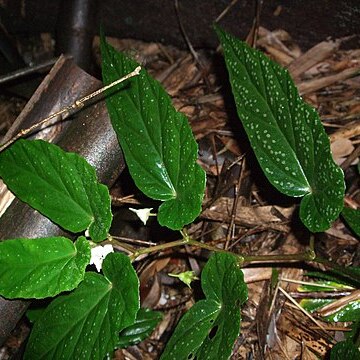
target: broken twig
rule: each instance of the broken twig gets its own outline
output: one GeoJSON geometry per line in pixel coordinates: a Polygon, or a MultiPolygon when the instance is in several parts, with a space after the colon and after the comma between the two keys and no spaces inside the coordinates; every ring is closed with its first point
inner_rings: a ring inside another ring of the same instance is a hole
{"type": "Polygon", "coordinates": [[[60,117],[60,120],[64,120],[66,118],[70,115],[84,107],[87,102],[92,99],[103,93],[107,90],[119,84],[132,77],[139,75],[141,68],[139,65],[135,70],[130,73],[106,86],[101,88],[90,94],[76,101],[72,104],[52,114],[46,118],[26,129],[23,129],[12,138],[0,146],[0,153],[7,148],[17,140],[22,137],[28,134],[42,126],[46,124],[51,120],[57,117],[60,117]]]}

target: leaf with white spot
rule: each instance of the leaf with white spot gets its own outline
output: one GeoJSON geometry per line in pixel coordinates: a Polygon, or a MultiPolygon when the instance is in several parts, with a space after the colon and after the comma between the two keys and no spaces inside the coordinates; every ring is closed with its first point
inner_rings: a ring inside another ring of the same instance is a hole
{"type": "Polygon", "coordinates": [[[139,307],[139,281],[128,257],[120,253],[110,253],[105,259],[103,265],[104,276],[94,273],[86,273],[84,281],[70,294],[62,295],[52,301],[40,317],[36,320],[30,337],[27,346],[24,359],[35,359],[39,360],[46,359],[102,359],[116,347],[120,331],[134,323],[139,307]]]}
{"type": "Polygon", "coordinates": [[[237,264],[237,260],[234,255],[223,253],[216,253],[208,261],[203,270],[201,278],[202,286],[206,299],[198,302],[182,317],[167,345],[160,359],[165,360],[175,359],[180,360],[196,359],[220,360],[227,359],[230,357],[233,344],[239,334],[241,317],[240,316],[240,306],[247,300],[247,288],[243,278],[243,273],[237,264]]]}
{"type": "MultiPolygon", "coordinates": [[[[326,321],[335,323],[336,322],[346,322],[359,321],[360,319],[360,300],[356,300],[354,301],[350,301],[345,305],[338,310],[327,316],[325,318],[326,321]]],[[[335,300],[330,299],[330,303],[334,301],[335,300]]]]}
{"type": "Polygon", "coordinates": [[[88,265],[90,258],[90,246],[85,237],[81,237],[74,243],[69,239],[62,237],[48,237],[50,238],[26,239],[13,239],[0,242],[0,293],[3,297],[11,299],[16,298],[42,298],[54,296],[64,291],[68,291],[74,289],[83,280],[86,266],[88,265]]]}
{"type": "Polygon", "coordinates": [[[40,212],[51,220],[65,229],[76,233],[88,229],[91,237],[94,241],[100,241],[106,238],[112,220],[110,196],[107,187],[98,182],[94,168],[90,165],[79,155],[63,151],[60,147],[41,140],[30,141],[21,139],[0,154],[0,176],[12,192],[21,200],[40,212]]]}
{"type": "MultiPolygon", "coordinates": [[[[185,225],[193,221],[200,214],[205,185],[205,173],[196,162],[198,149],[186,117],[175,110],[169,97],[159,83],[155,80],[143,69],[138,76],[131,79],[127,86],[107,97],[106,102],[112,123],[116,132],[132,177],[140,190],[153,199],[164,201],[158,211],[158,219],[159,223],[172,229],[180,229],[185,225]]],[[[103,80],[106,85],[134,70],[139,65],[134,61],[118,52],[105,41],[103,36],[101,42],[103,80]]]]}
{"type": "Polygon", "coordinates": [[[343,207],[344,188],[344,179],[342,170],[334,163],[331,155],[329,141],[316,111],[302,100],[288,72],[272,61],[259,51],[253,49],[244,43],[217,27],[216,30],[222,46],[238,113],[260,165],[268,179],[279,191],[289,196],[303,197],[300,208],[300,216],[305,225],[313,232],[319,232],[328,229],[333,221],[337,218],[343,207]]]}

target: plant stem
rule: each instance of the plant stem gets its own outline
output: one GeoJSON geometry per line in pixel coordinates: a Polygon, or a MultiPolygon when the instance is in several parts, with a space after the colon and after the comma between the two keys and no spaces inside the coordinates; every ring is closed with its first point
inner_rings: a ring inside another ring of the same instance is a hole
{"type": "Polygon", "coordinates": [[[187,233],[186,229],[179,231],[183,237],[183,239],[170,242],[146,248],[142,248],[134,252],[130,257],[131,261],[133,261],[138,257],[143,254],[147,254],[158,251],[162,251],[166,249],[184,245],[189,245],[205,249],[210,251],[228,253],[238,257],[239,263],[241,267],[245,262],[260,261],[272,262],[277,261],[312,261],[315,257],[315,252],[311,249],[303,253],[297,254],[275,255],[243,255],[235,254],[229,251],[213,246],[191,239],[187,233]]]}
{"type": "Polygon", "coordinates": [[[294,261],[298,262],[303,261],[312,261],[314,260],[314,256],[312,251],[305,251],[307,252],[297,254],[293,254],[273,255],[242,255],[244,264],[246,262],[262,261],[260,262],[287,261],[294,261]]]}
{"type": "Polygon", "coordinates": [[[130,245],[128,244],[126,244],[116,239],[114,239],[114,237],[109,234],[106,240],[101,243],[101,245],[110,244],[114,247],[121,251],[124,251],[130,254],[134,254],[136,250],[130,245]]]}
{"type": "MultiPolygon", "coordinates": [[[[314,235],[311,235],[310,240],[309,249],[303,253],[295,254],[269,255],[243,255],[235,254],[230,251],[200,242],[191,238],[190,237],[185,229],[180,231],[183,238],[182,239],[170,242],[136,250],[131,250],[130,260],[133,261],[141,255],[156,252],[175,247],[186,245],[193,246],[215,252],[220,252],[232,254],[238,258],[239,265],[242,266],[246,263],[253,262],[282,262],[286,261],[303,262],[311,261],[324,264],[339,272],[348,278],[359,283],[359,280],[355,278],[353,273],[347,269],[336,264],[328,260],[316,256],[314,249],[314,235]]],[[[109,238],[108,242],[117,242],[114,238],[109,238]]],[[[119,243],[121,247],[125,244],[119,243]]]]}
{"type": "Polygon", "coordinates": [[[189,239],[185,238],[183,238],[183,239],[166,243],[153,246],[146,248],[142,248],[136,251],[130,256],[130,260],[133,261],[138,257],[141,255],[146,254],[153,253],[151,252],[161,251],[166,249],[183,245],[188,244],[189,239]]]}
{"type": "MultiPolygon", "coordinates": [[[[180,232],[183,238],[180,240],[178,240],[146,248],[142,248],[136,251],[130,256],[130,260],[133,261],[141,255],[164,250],[166,249],[184,245],[190,245],[209,250],[210,251],[230,253],[232,252],[202,243],[196,240],[191,239],[186,230],[187,229],[181,229],[180,232]]],[[[243,260],[243,256],[236,255],[242,260],[243,260]]]]}

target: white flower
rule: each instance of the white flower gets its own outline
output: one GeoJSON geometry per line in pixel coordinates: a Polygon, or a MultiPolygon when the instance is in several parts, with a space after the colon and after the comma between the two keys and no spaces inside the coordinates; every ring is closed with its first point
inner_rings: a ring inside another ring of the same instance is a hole
{"type": "Polygon", "coordinates": [[[150,216],[156,216],[156,214],[151,213],[151,210],[153,210],[153,208],[151,208],[137,209],[129,208],[129,210],[135,213],[137,213],[136,214],[144,224],[145,226],[147,221],[150,216]]]}
{"type": "Polygon", "coordinates": [[[106,256],[110,253],[114,252],[113,248],[111,244],[107,244],[103,246],[100,245],[92,248],[91,249],[91,254],[90,265],[94,264],[98,272],[100,272],[102,267],[102,263],[106,256]]]}

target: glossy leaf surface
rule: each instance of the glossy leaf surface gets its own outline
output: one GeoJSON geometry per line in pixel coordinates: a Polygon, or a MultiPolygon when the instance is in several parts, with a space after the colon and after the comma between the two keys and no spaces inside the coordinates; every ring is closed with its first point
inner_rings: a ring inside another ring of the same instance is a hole
{"type": "Polygon", "coordinates": [[[94,273],[86,273],[84,281],[70,294],[59,296],[48,306],[40,318],[36,319],[26,350],[25,359],[103,359],[107,353],[112,351],[116,347],[120,330],[134,323],[139,307],[139,284],[137,276],[127,256],[119,253],[111,253],[105,259],[103,265],[104,276],[94,273]]]}
{"type": "Polygon", "coordinates": [[[246,301],[247,297],[247,288],[243,278],[243,272],[237,267],[236,257],[230,254],[216,253],[209,260],[202,272],[201,280],[202,286],[206,299],[198,302],[182,317],[166,347],[161,357],[162,360],[175,359],[214,359],[218,360],[227,359],[230,357],[233,344],[240,331],[240,305],[246,301]]]}
{"type": "Polygon", "coordinates": [[[360,300],[356,300],[358,301],[354,301],[350,302],[333,314],[328,316],[325,318],[327,321],[334,322],[344,322],[359,321],[360,319],[360,300]]]}
{"type": "Polygon", "coordinates": [[[313,232],[319,232],[328,229],[333,221],[337,218],[343,207],[344,187],[344,179],[342,170],[334,163],[331,155],[329,141],[316,111],[302,100],[288,72],[272,61],[259,51],[252,49],[248,45],[217,27],[216,30],[222,46],[238,113],[260,165],[266,176],[273,186],[286,195],[296,197],[303,197],[300,208],[300,216],[305,225],[313,232]]]}
{"type": "Polygon", "coordinates": [[[88,229],[91,237],[95,242],[106,238],[112,219],[109,193],[107,187],[97,182],[95,170],[81,157],[74,153],[67,153],[57,146],[41,140],[30,141],[21,139],[0,154],[0,176],[12,192],[19,198],[65,229],[76,233],[88,229]]]}
{"type": "MultiPolygon", "coordinates": [[[[317,272],[307,273],[307,276],[312,276],[325,279],[316,282],[312,285],[308,284],[299,286],[297,291],[304,292],[325,292],[329,291],[333,292],[348,291],[353,291],[354,287],[347,285],[348,279],[343,277],[341,271],[336,271],[333,276],[326,273],[317,272]],[[334,275],[339,277],[337,279],[334,275]]],[[[340,322],[355,321],[360,318],[360,300],[356,300],[347,303],[343,306],[339,306],[338,310],[334,311],[331,315],[324,317],[324,320],[331,322],[340,322]]],[[[329,298],[305,298],[300,301],[300,305],[305,309],[311,313],[320,309],[324,306],[336,301],[329,296],[329,298]]],[[[353,267],[346,268],[346,270],[355,275],[360,273],[358,273],[359,268],[353,267]]]]}
{"type": "MultiPolygon", "coordinates": [[[[349,322],[356,321],[360,319],[360,300],[356,300],[348,303],[345,306],[341,307],[336,311],[330,315],[323,318],[325,320],[329,322],[349,322]]],[[[300,302],[301,307],[310,312],[314,312],[321,309],[322,307],[331,303],[335,301],[334,299],[302,299],[300,302]]]]}
{"type": "Polygon", "coordinates": [[[360,287],[360,267],[348,266],[350,267],[342,267],[335,264],[336,268],[330,269],[326,272],[307,272],[306,275],[311,277],[315,277],[321,279],[330,280],[328,281],[336,282],[347,285],[353,287],[360,287]]]}
{"type": "Polygon", "coordinates": [[[140,308],[137,314],[136,318],[135,323],[124,329],[120,334],[120,335],[117,347],[121,348],[125,348],[136,344],[142,341],[148,337],[153,331],[162,318],[162,314],[160,312],[154,311],[150,309],[140,308]]]}
{"type": "Polygon", "coordinates": [[[297,289],[297,291],[302,292],[323,292],[342,291],[351,290],[354,288],[347,285],[338,282],[325,280],[321,280],[311,284],[306,284],[300,285],[297,289]]]}
{"type": "MultiPolygon", "coordinates": [[[[180,229],[186,224],[190,223],[199,215],[205,187],[205,173],[196,162],[198,148],[187,120],[184,115],[176,111],[171,102],[170,98],[160,84],[149,75],[143,68],[139,76],[133,77],[127,86],[107,97],[106,101],[111,120],[124,153],[130,173],[138,188],[148,196],[154,199],[164,201],[158,211],[158,220],[161,225],[174,229],[180,229]]],[[[135,61],[118,52],[105,41],[103,36],[101,43],[103,82],[108,84],[133,71],[138,65],[135,61]]]]}
{"type": "Polygon", "coordinates": [[[83,280],[86,267],[90,259],[90,246],[88,241],[84,237],[80,237],[75,243],[68,239],[63,237],[48,237],[50,238],[26,239],[13,239],[0,242],[0,294],[6,298],[42,298],[54,296],[64,291],[68,291],[73,289],[83,280]]]}
{"type": "Polygon", "coordinates": [[[331,299],[308,299],[304,298],[306,299],[301,299],[301,301],[299,303],[302,308],[306,310],[310,313],[312,313],[316,311],[322,307],[334,301],[331,299]]]}
{"type": "Polygon", "coordinates": [[[25,314],[27,318],[31,323],[35,323],[43,314],[46,309],[46,307],[43,307],[31,308],[32,305],[29,306],[31,307],[27,310],[25,314]]]}

